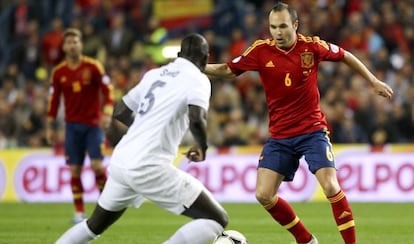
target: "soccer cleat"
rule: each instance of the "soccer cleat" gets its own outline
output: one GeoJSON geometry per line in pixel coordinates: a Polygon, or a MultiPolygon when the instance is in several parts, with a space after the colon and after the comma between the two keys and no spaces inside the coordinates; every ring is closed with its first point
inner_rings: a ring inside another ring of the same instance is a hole
{"type": "Polygon", "coordinates": [[[310,241],[306,243],[291,243],[294,244],[319,244],[318,240],[317,239],[313,234],[312,237],[310,241]]]}
{"type": "Polygon", "coordinates": [[[312,237],[310,241],[305,244],[318,244],[318,241],[314,235],[312,235],[312,237]]]}
{"type": "Polygon", "coordinates": [[[86,220],[86,215],[83,213],[77,212],[72,219],[72,223],[75,224],[82,222],[85,218],[86,220]]]}

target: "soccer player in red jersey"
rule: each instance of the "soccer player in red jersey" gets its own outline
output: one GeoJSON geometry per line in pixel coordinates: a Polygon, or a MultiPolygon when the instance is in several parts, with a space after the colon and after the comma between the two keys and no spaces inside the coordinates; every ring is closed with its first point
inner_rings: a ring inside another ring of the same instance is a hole
{"type": "Polygon", "coordinates": [[[303,36],[297,32],[299,22],[297,12],[287,4],[279,2],[271,10],[269,16],[269,28],[272,38],[264,40],[258,40],[240,56],[229,62],[221,64],[208,64],[205,70],[205,74],[226,78],[232,78],[246,71],[255,71],[259,73],[266,97],[269,111],[269,123],[270,137],[264,146],[259,160],[258,167],[256,191],[256,198],[276,221],[290,232],[294,237],[297,243],[318,243],[317,239],[305,226],[288,203],[276,194],[282,181],[292,181],[299,164],[299,159],[304,156],[310,170],[316,177],[332,207],[333,215],[342,238],[346,244],[356,243],[355,225],[352,212],[346,197],[339,184],[337,179],[332,146],[329,140],[326,119],[320,108],[320,97],[317,82],[318,64],[323,61],[343,62],[366,79],[377,94],[390,99],[393,93],[389,86],[375,77],[359,59],[349,52],[333,44],[325,42],[317,37],[303,36]]]}
{"type": "Polygon", "coordinates": [[[113,109],[113,90],[109,76],[105,72],[103,66],[96,60],[82,55],[82,37],[81,33],[78,29],[68,28],[64,33],[63,49],[65,53],[65,59],[52,70],[51,83],[47,121],[46,136],[49,143],[53,145],[56,135],[56,131],[55,121],[59,106],[61,95],[63,95],[65,113],[65,149],[66,163],[70,166],[71,174],[71,185],[75,209],[75,215],[72,222],[77,223],[85,218],[83,196],[83,186],[81,180],[81,174],[86,154],[89,154],[91,166],[95,174],[95,179],[97,187],[101,192],[106,181],[106,175],[105,170],[102,164],[103,155],[102,148],[104,136],[103,129],[109,127],[113,109]]]}

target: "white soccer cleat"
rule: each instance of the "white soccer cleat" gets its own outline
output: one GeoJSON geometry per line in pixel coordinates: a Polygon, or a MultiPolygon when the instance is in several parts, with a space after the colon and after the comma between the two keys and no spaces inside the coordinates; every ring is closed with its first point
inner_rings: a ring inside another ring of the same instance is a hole
{"type": "Polygon", "coordinates": [[[247,244],[248,242],[246,238],[243,234],[238,231],[234,230],[226,230],[221,233],[223,234],[218,235],[214,241],[213,240],[213,244],[247,244]]]}
{"type": "Polygon", "coordinates": [[[73,217],[71,222],[74,224],[80,223],[81,222],[86,219],[86,215],[84,213],[80,213],[79,212],[75,213],[74,217],[73,217]]]}
{"type": "Polygon", "coordinates": [[[312,239],[308,242],[305,244],[318,244],[318,242],[317,238],[313,235],[312,234],[312,239]]]}
{"type": "Polygon", "coordinates": [[[318,240],[317,239],[313,234],[312,237],[310,241],[306,243],[296,243],[299,244],[319,244],[318,240]]]}

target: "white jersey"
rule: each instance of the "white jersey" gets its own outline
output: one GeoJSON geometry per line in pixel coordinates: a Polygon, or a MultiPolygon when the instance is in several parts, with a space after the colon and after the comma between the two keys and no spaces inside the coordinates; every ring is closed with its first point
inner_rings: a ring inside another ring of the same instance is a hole
{"type": "Polygon", "coordinates": [[[126,133],[115,148],[112,155],[111,164],[126,169],[135,169],[147,164],[171,163],[176,157],[180,143],[189,126],[188,109],[188,105],[196,105],[208,110],[210,96],[211,94],[211,85],[209,79],[191,62],[183,58],[177,58],[175,61],[161,67],[148,71],[138,85],[131,89],[123,98],[124,103],[133,111],[136,113],[134,121],[126,133]]]}

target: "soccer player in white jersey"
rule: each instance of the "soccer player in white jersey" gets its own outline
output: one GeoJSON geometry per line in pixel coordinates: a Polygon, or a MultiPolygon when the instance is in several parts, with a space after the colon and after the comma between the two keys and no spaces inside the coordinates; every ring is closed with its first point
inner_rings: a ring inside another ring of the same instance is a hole
{"type": "Polygon", "coordinates": [[[67,243],[87,243],[100,235],[122,215],[128,206],[132,205],[138,208],[146,198],[172,213],[187,216],[193,219],[175,232],[165,243],[171,244],[204,243],[211,241],[222,232],[228,222],[228,215],[219,203],[213,198],[211,193],[197,180],[185,172],[176,168],[172,163],[177,154],[180,141],[189,128],[196,144],[186,152],[187,158],[195,163],[205,160],[207,147],[206,124],[206,118],[211,92],[211,85],[209,79],[202,72],[206,66],[208,55],[208,45],[203,36],[196,34],[192,34],[185,37],[181,43],[181,49],[176,60],[164,66],[148,71],[138,85],[131,89],[115,107],[113,117],[130,127],[114,150],[109,167],[109,176],[108,180],[91,217],[67,230],[56,242],[60,244],[67,243]]]}

